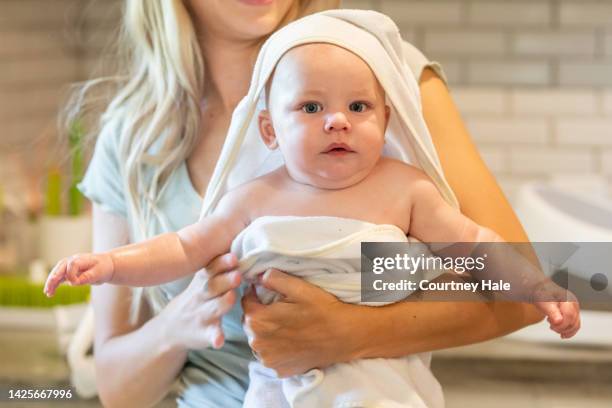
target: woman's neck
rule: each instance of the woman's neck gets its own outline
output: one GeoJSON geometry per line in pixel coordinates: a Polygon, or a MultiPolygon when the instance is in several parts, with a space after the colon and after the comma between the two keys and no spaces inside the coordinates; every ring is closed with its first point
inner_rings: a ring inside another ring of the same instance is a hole
{"type": "Polygon", "coordinates": [[[261,42],[242,42],[218,38],[205,37],[200,39],[200,44],[205,65],[205,85],[203,103],[209,109],[229,115],[248,91],[253,68],[261,42]]]}

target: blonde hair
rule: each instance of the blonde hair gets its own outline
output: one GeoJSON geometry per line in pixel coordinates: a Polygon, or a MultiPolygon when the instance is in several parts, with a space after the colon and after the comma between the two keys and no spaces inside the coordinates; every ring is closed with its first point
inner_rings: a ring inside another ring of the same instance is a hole
{"type": "MultiPolygon", "coordinates": [[[[156,203],[163,193],[170,175],[186,160],[198,141],[200,124],[200,102],[206,82],[204,76],[204,64],[191,16],[183,0],[126,0],[124,4],[123,23],[119,38],[117,74],[89,81],[78,85],[63,115],[64,127],[77,117],[93,117],[90,133],[94,138],[98,133],[119,132],[119,161],[134,240],[145,239],[152,234],[153,221],[158,221],[163,229],[169,229],[164,216],[156,211],[156,203]],[[110,89],[110,98],[97,98],[95,89],[110,89]],[[106,104],[103,114],[99,115],[101,105],[106,104]]],[[[300,17],[316,12],[339,7],[340,0],[296,0],[280,25],[286,24],[300,17]]]]}
{"type": "MultiPolygon", "coordinates": [[[[64,113],[62,122],[65,126],[77,117],[94,114],[90,135],[107,132],[119,132],[119,162],[124,182],[125,196],[137,239],[143,239],[150,235],[151,220],[156,219],[167,229],[163,216],[155,212],[155,204],[162,194],[170,176],[182,162],[186,160],[198,141],[200,122],[200,103],[205,85],[204,64],[191,17],[183,0],[126,0],[124,7],[123,25],[119,38],[117,74],[89,81],[78,85],[64,113]],[[96,109],[104,99],[92,97],[94,88],[102,88],[102,84],[114,94],[97,122],[96,109]]],[[[281,26],[307,14],[338,7],[341,0],[296,0],[282,22],[281,26]]]]}

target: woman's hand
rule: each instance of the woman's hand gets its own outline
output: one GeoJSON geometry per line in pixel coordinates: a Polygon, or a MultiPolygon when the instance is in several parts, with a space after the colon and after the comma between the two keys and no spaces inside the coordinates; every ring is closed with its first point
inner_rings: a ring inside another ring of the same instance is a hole
{"type": "Polygon", "coordinates": [[[224,342],[224,337],[221,326],[221,319],[233,306],[237,299],[235,290],[241,283],[241,273],[234,270],[237,266],[237,260],[234,254],[226,254],[216,258],[203,270],[196,273],[189,286],[179,295],[172,299],[159,315],[164,321],[167,334],[172,337],[168,339],[169,346],[184,349],[199,349],[209,347],[220,348],[224,342]]]}
{"type": "Polygon", "coordinates": [[[312,368],[317,367],[321,368],[339,362],[353,359],[353,346],[346,343],[352,338],[351,333],[356,335],[360,328],[355,322],[361,313],[351,313],[352,309],[359,306],[345,304],[332,295],[302,279],[291,276],[277,270],[271,269],[262,276],[261,285],[282,295],[281,299],[270,305],[261,304],[252,290],[243,297],[242,304],[244,311],[244,329],[249,339],[249,344],[263,365],[276,371],[278,377],[286,377],[303,373],[312,368]]]}

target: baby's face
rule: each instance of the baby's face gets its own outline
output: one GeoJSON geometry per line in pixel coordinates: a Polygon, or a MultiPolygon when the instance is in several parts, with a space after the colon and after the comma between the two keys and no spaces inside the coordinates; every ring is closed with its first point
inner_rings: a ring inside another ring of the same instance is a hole
{"type": "Polygon", "coordinates": [[[383,90],[368,65],[356,55],[338,46],[317,43],[300,46],[289,51],[278,64],[270,89],[269,102],[270,109],[260,114],[260,129],[264,140],[269,147],[277,146],[281,149],[288,172],[294,180],[321,188],[345,188],[362,180],[369,174],[381,155],[388,116],[383,90]]]}

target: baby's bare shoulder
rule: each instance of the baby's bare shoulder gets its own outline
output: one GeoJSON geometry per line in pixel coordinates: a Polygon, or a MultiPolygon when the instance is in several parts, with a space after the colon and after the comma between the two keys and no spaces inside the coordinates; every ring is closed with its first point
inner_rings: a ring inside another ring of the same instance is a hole
{"type": "Polygon", "coordinates": [[[381,162],[378,176],[382,183],[386,183],[387,188],[391,188],[395,191],[397,191],[411,199],[411,201],[423,196],[428,196],[432,194],[437,194],[437,188],[429,176],[421,169],[417,167],[395,159],[388,158],[384,158],[381,162]]]}
{"type": "Polygon", "coordinates": [[[430,181],[430,179],[422,169],[393,158],[382,158],[379,163],[378,166],[379,177],[383,177],[386,179],[392,180],[399,183],[430,181]]]}
{"type": "Polygon", "coordinates": [[[277,189],[276,185],[278,181],[274,171],[265,175],[256,178],[238,186],[227,192],[222,198],[218,206],[229,209],[230,211],[248,215],[254,214],[259,212],[259,206],[263,205],[267,199],[271,199],[277,189]]]}

